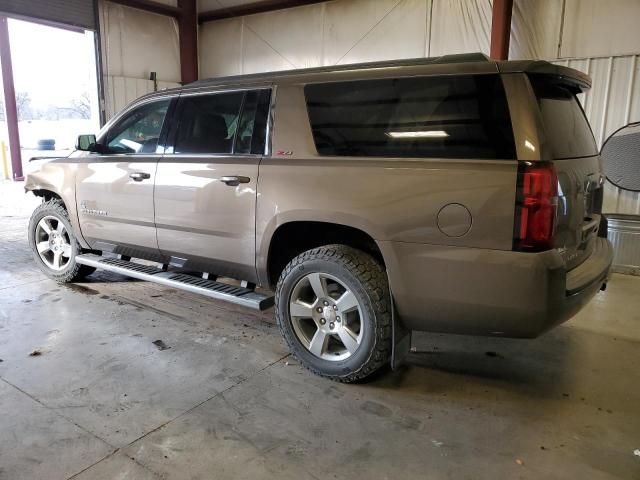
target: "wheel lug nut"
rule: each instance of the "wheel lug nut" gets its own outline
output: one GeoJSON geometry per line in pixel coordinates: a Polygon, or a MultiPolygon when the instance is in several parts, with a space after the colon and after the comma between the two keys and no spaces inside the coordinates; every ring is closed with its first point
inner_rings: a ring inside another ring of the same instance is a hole
{"type": "Polygon", "coordinates": [[[315,310],[319,313],[323,312],[322,311],[322,308],[320,307],[319,307],[315,310]]]}
{"type": "Polygon", "coordinates": [[[323,326],[326,322],[327,321],[323,318],[322,319],[321,317],[320,322],[323,326]]]}
{"type": "Polygon", "coordinates": [[[340,322],[341,320],[339,316],[337,316],[336,319],[337,322],[340,322]]]}
{"type": "Polygon", "coordinates": [[[330,324],[330,329],[332,329],[336,326],[335,325],[332,321],[330,324]]]}
{"type": "Polygon", "coordinates": [[[338,306],[337,308],[337,305],[333,305],[333,309],[336,310],[337,310],[338,306]]]}
{"type": "Polygon", "coordinates": [[[323,303],[326,307],[327,306],[329,305],[328,301],[324,301],[323,303]]]}

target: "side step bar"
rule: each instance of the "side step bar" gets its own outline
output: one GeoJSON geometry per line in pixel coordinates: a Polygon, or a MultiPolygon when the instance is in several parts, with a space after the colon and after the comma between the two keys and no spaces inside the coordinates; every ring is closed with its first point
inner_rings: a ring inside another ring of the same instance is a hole
{"type": "Polygon", "coordinates": [[[76,261],[80,264],[117,273],[123,275],[199,294],[212,298],[225,301],[258,310],[264,310],[274,305],[274,297],[258,293],[253,290],[176,272],[167,272],[153,266],[143,265],[116,258],[108,258],[93,254],[82,254],[76,256],[76,261]]]}

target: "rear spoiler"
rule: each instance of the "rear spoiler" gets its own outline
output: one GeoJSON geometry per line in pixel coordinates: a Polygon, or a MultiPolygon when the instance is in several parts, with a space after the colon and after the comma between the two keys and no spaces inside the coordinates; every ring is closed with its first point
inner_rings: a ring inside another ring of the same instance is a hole
{"type": "Polygon", "coordinates": [[[567,85],[575,89],[579,93],[590,89],[592,85],[590,76],[575,69],[559,65],[556,65],[546,61],[510,61],[508,62],[498,62],[498,70],[502,73],[525,73],[533,75],[543,75],[549,77],[550,80],[567,85]]]}

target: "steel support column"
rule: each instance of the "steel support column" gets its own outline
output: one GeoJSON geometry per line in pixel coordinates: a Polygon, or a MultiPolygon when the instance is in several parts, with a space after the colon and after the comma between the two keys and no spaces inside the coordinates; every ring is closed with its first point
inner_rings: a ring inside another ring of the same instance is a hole
{"type": "Polygon", "coordinates": [[[509,46],[511,30],[511,23],[513,4],[513,0],[493,0],[490,55],[492,59],[501,60],[508,60],[509,46]]]}
{"type": "Polygon", "coordinates": [[[179,38],[181,73],[181,80],[183,84],[192,82],[198,80],[198,21],[196,0],[178,0],[178,7],[181,11],[179,19],[179,38]]]}
{"type": "Polygon", "coordinates": [[[9,139],[9,144],[11,156],[12,172],[13,179],[19,181],[23,180],[22,162],[21,156],[16,99],[14,83],[12,64],[7,17],[0,16],[0,57],[4,95],[7,127],[9,139]]]}

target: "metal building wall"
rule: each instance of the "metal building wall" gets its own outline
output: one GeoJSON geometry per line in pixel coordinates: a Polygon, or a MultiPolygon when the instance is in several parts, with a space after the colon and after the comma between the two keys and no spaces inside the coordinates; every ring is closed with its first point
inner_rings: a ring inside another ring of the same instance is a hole
{"type": "MultiPolygon", "coordinates": [[[[609,136],[617,130],[627,124],[640,121],[640,64],[639,55],[618,56],[574,59],[568,59],[555,62],[584,72],[590,75],[593,81],[593,88],[581,99],[587,116],[592,126],[599,148],[609,136]]],[[[623,190],[607,182],[603,208],[605,212],[640,214],[640,193],[623,190]]]]}
{"type": "MultiPolygon", "coordinates": [[[[105,112],[107,120],[121,110],[130,102],[142,95],[153,91],[153,83],[149,80],[150,72],[156,71],[159,89],[175,87],[179,85],[180,71],[178,27],[174,19],[163,15],[159,15],[101,0],[99,6],[102,52],[103,75],[105,96],[105,112]]],[[[176,0],[164,0],[163,3],[172,4],[176,0]]]]}
{"type": "MultiPolygon", "coordinates": [[[[488,0],[336,0],[324,3],[201,24],[199,33],[201,78],[219,76],[390,59],[436,56],[451,53],[478,52],[489,53],[492,2],[488,0]]],[[[510,53],[511,58],[557,58],[563,4],[561,0],[514,0],[513,31],[510,53]]]]}
{"type": "MultiPolygon", "coordinates": [[[[135,78],[120,76],[106,75],[105,77],[105,107],[107,114],[107,118],[110,118],[117,113],[134,100],[144,95],[154,91],[154,85],[152,81],[145,79],[135,78]]],[[[158,81],[158,90],[173,88],[179,86],[179,83],[173,82],[166,82],[158,81]]]]}

